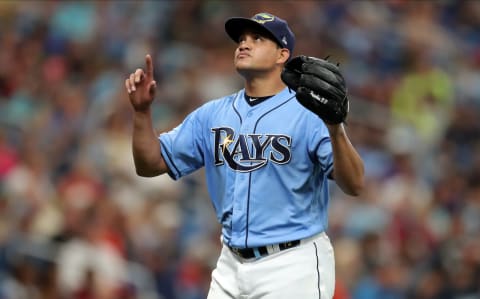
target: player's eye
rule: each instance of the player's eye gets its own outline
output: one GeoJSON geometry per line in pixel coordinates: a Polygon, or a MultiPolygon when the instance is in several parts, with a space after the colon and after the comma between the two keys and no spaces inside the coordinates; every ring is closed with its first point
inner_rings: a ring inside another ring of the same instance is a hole
{"type": "Polygon", "coordinates": [[[253,39],[257,41],[260,41],[264,39],[263,36],[259,35],[260,34],[255,34],[254,36],[253,34],[253,39]]]}
{"type": "Polygon", "coordinates": [[[255,33],[245,33],[247,34],[243,34],[238,38],[238,42],[239,44],[248,40],[246,39],[249,38],[251,39],[249,40],[256,41],[261,41],[265,39],[261,34],[255,33]]]}

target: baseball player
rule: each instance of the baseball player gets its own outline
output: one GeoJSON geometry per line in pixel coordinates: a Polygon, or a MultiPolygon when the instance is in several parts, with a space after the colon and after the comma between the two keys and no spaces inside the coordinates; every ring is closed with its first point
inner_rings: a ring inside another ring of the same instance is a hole
{"type": "Polygon", "coordinates": [[[333,248],[326,234],[329,202],[328,179],[334,179],[343,191],[351,195],[357,195],[363,187],[363,162],[350,142],[342,125],[347,115],[348,105],[345,82],[337,66],[325,60],[304,56],[292,57],[295,38],[286,21],[269,13],[260,13],[250,18],[230,18],[225,24],[226,32],[237,45],[234,54],[234,66],[245,81],[244,88],[230,95],[207,102],[187,116],[178,127],[157,137],[153,129],[150,108],[155,95],[155,86],[152,58],[146,55],[146,70],[138,69],[126,79],[125,84],[134,111],[133,154],[137,175],[154,176],[166,173],[176,180],[204,166],[208,188],[218,221],[222,226],[222,250],[212,276],[208,299],[247,298],[254,299],[333,298],[335,277],[333,248]]]}

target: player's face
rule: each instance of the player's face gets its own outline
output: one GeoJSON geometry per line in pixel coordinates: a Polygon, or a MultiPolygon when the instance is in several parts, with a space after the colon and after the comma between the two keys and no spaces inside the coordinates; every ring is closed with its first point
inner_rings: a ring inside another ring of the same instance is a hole
{"type": "Polygon", "coordinates": [[[272,70],[281,63],[282,57],[281,52],[285,50],[280,48],[276,42],[258,33],[251,31],[246,31],[240,36],[234,56],[234,65],[239,73],[244,74],[254,72],[267,72],[272,70]]]}

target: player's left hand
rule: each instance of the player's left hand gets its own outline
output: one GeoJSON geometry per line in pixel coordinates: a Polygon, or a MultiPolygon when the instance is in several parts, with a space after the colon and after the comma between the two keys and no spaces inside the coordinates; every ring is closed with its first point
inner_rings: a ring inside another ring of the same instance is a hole
{"type": "Polygon", "coordinates": [[[281,77],[282,81],[290,88],[296,91],[296,98],[302,105],[323,119],[325,123],[332,125],[339,124],[345,121],[349,108],[346,84],[338,66],[326,60],[302,55],[293,58],[286,64],[282,72],[281,77]]]}

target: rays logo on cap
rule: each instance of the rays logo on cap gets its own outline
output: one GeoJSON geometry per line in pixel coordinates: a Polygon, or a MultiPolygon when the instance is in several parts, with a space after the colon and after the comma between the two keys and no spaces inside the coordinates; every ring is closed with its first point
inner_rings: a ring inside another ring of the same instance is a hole
{"type": "Polygon", "coordinates": [[[264,24],[264,23],[274,21],[275,17],[272,15],[265,13],[258,13],[260,14],[256,14],[253,18],[253,20],[257,22],[257,23],[264,24]]]}

